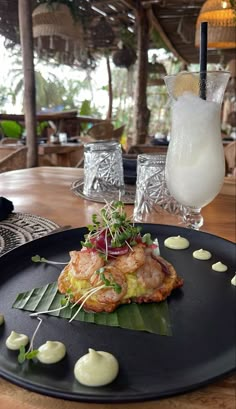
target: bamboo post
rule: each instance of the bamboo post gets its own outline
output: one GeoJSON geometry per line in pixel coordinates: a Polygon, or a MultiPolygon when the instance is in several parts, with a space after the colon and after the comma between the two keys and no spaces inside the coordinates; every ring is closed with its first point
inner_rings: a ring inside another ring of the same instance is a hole
{"type": "Polygon", "coordinates": [[[134,121],[134,131],[133,144],[141,144],[145,143],[148,132],[148,125],[150,116],[150,112],[147,106],[147,95],[146,88],[147,90],[148,67],[148,58],[149,36],[149,22],[147,12],[147,10],[141,7],[136,10],[137,32],[137,77],[135,93],[134,121]]]}
{"type": "Polygon", "coordinates": [[[37,137],[36,128],[36,114],[35,79],[34,66],[33,43],[32,20],[32,2],[27,0],[19,0],[18,4],[19,14],[19,23],[21,47],[23,60],[24,86],[24,109],[27,144],[28,149],[27,156],[27,167],[34,167],[38,165],[37,137]]]}
{"type": "Polygon", "coordinates": [[[110,63],[109,55],[107,53],[106,57],[106,61],[108,77],[108,84],[109,102],[107,115],[107,119],[111,119],[112,117],[112,106],[113,98],[112,81],[112,77],[110,63]]]}

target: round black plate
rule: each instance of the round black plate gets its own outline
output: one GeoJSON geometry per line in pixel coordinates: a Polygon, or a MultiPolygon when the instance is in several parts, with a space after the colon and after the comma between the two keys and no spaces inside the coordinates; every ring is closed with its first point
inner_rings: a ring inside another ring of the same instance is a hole
{"type": "Polygon", "coordinates": [[[37,392],[60,398],[91,402],[117,402],[140,401],[170,396],[197,388],[227,374],[235,369],[235,296],[236,290],[230,281],[234,275],[235,257],[235,247],[233,243],[212,235],[177,227],[161,225],[143,225],[144,232],[151,232],[153,237],[158,237],[162,256],[172,262],[180,276],[184,277],[184,285],[182,289],[175,290],[169,298],[169,305],[173,335],[170,337],[141,332],[77,322],[69,324],[67,320],[46,316],[35,340],[35,348],[48,340],[60,340],[66,344],[68,353],[65,359],[57,364],[47,366],[39,363],[29,362],[21,366],[17,362],[17,353],[6,349],[5,340],[11,330],[28,334],[31,338],[38,321],[29,317],[30,313],[10,308],[18,293],[55,281],[61,270],[57,267],[31,263],[31,256],[37,254],[55,260],[68,261],[68,251],[78,249],[86,229],[76,229],[53,234],[26,244],[0,257],[0,311],[5,315],[6,323],[0,329],[0,375],[16,384],[37,392]],[[117,357],[120,364],[120,371],[116,380],[109,385],[98,388],[91,388],[80,385],[74,378],[73,369],[76,360],[87,351],[89,347],[99,350],[109,351],[117,357]],[[189,249],[182,251],[169,250],[162,245],[167,236],[179,234],[188,238],[191,244],[189,249]],[[209,249],[214,257],[208,261],[200,261],[193,259],[192,252],[199,248],[209,249]],[[211,268],[212,263],[220,260],[228,266],[228,271],[224,273],[214,272],[211,268]]]}

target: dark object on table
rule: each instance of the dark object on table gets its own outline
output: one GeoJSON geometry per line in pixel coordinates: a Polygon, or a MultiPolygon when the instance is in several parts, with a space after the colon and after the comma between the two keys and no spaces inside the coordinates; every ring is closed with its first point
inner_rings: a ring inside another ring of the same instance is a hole
{"type": "Polygon", "coordinates": [[[155,138],[151,140],[150,143],[150,144],[155,146],[156,145],[161,145],[168,146],[169,142],[168,143],[167,139],[163,138],[155,138]]]}
{"type": "Polygon", "coordinates": [[[69,137],[68,139],[68,143],[80,143],[80,140],[79,142],[78,137],[74,136],[76,137],[69,137]]]}
{"type": "Polygon", "coordinates": [[[9,214],[14,210],[14,206],[13,203],[4,197],[0,197],[0,220],[2,220],[6,219],[9,214]]]}
{"type": "Polygon", "coordinates": [[[124,156],[123,157],[123,162],[124,176],[124,180],[125,184],[134,184],[136,183],[137,173],[137,157],[135,154],[133,158],[128,158],[124,156]]]}

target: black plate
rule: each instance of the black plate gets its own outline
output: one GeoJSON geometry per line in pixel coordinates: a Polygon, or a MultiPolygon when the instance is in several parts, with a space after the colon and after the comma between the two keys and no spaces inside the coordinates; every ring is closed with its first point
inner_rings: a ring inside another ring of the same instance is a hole
{"type": "Polygon", "coordinates": [[[66,358],[58,364],[46,366],[39,363],[29,362],[22,366],[17,363],[15,352],[6,349],[5,340],[11,330],[32,335],[38,320],[28,317],[30,313],[10,308],[18,293],[54,281],[60,272],[58,267],[33,264],[30,259],[35,254],[60,261],[68,261],[68,251],[78,248],[86,229],[76,229],[58,233],[28,243],[0,257],[0,311],[5,315],[6,323],[0,329],[0,375],[14,383],[34,391],[60,398],[91,402],[118,402],[139,401],[160,398],[192,390],[217,379],[235,369],[235,288],[230,281],[234,274],[235,258],[235,247],[233,243],[212,235],[177,227],[160,225],[145,225],[143,229],[159,239],[162,256],[172,262],[178,272],[184,279],[184,286],[173,293],[169,299],[169,304],[173,336],[170,337],[73,321],[70,325],[65,319],[44,316],[44,321],[35,340],[35,348],[48,340],[60,340],[66,344],[68,353],[66,358]],[[98,388],[91,388],[80,385],[73,377],[73,368],[76,360],[87,351],[89,347],[99,350],[109,351],[117,357],[120,364],[120,371],[118,377],[112,384],[98,388]],[[167,236],[179,234],[188,238],[191,244],[189,249],[182,251],[169,250],[162,245],[167,236]],[[205,248],[212,252],[213,258],[208,261],[193,260],[192,253],[197,248],[205,248]],[[228,271],[224,273],[214,272],[211,268],[212,263],[220,260],[228,266],[228,271]]]}

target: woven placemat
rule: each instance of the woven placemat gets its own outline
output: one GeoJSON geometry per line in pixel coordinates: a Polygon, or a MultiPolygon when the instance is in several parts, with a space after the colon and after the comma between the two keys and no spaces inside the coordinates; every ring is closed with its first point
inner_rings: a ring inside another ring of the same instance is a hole
{"type": "Polygon", "coordinates": [[[0,255],[30,241],[44,236],[51,232],[59,227],[56,223],[42,217],[25,213],[12,213],[8,218],[0,222],[0,255]]]}
{"type": "MultiPolygon", "coordinates": [[[[85,179],[81,178],[73,182],[71,186],[71,189],[75,195],[82,197],[84,199],[91,201],[100,203],[104,203],[105,201],[103,198],[99,197],[92,198],[88,196],[83,193],[84,180],[85,179]]],[[[125,184],[125,193],[121,200],[125,204],[134,204],[136,187],[135,185],[131,185],[125,184]]]]}

